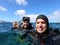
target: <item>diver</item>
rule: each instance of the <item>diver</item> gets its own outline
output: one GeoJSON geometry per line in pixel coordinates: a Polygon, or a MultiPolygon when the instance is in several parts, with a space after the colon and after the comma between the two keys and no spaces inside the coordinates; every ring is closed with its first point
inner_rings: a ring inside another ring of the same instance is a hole
{"type": "Polygon", "coordinates": [[[19,22],[15,21],[14,23],[13,21],[13,25],[12,29],[24,29],[29,30],[33,29],[32,24],[31,22],[30,24],[30,17],[23,17],[22,19],[22,23],[21,21],[19,22]]]}
{"type": "Polygon", "coordinates": [[[46,16],[42,14],[41,14],[37,16],[36,21],[36,27],[34,33],[33,31],[34,35],[31,34],[30,36],[33,38],[33,45],[60,45],[60,35],[57,30],[59,29],[54,29],[49,27],[49,21],[47,17],[48,16],[46,16]]]}
{"type": "Polygon", "coordinates": [[[34,27],[32,27],[32,23],[30,23],[30,17],[23,17],[21,27],[23,29],[30,30],[34,27]]]}

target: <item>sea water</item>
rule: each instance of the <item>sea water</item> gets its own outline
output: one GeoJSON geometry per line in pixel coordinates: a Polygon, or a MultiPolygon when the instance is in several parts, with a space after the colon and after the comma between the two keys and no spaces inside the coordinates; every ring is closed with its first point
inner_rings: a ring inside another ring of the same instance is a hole
{"type": "MultiPolygon", "coordinates": [[[[12,29],[12,23],[0,23],[0,45],[17,45],[18,43],[17,44],[15,40],[16,38],[15,37],[17,32],[19,31],[12,31],[11,27],[12,29]]],[[[50,23],[49,26],[53,28],[58,28],[60,31],[60,24],[58,23],[50,23]]],[[[35,27],[35,23],[33,23],[34,28],[35,27]]]]}

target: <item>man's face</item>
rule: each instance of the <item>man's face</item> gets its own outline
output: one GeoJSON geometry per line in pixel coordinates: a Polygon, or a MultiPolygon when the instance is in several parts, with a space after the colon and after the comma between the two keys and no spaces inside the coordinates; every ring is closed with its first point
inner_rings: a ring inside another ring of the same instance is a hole
{"type": "Polygon", "coordinates": [[[28,21],[23,21],[23,27],[26,28],[27,28],[29,24],[28,21]]]}
{"type": "Polygon", "coordinates": [[[38,33],[42,33],[46,31],[47,27],[46,22],[42,19],[37,19],[36,22],[36,30],[38,33]]]}

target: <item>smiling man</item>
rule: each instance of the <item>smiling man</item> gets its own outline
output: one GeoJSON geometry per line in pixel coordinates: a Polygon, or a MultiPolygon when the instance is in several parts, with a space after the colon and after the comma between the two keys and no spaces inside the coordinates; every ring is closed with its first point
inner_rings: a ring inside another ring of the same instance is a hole
{"type": "Polygon", "coordinates": [[[22,21],[22,25],[21,28],[27,30],[31,30],[33,28],[31,23],[30,22],[30,17],[23,17],[22,21]]]}

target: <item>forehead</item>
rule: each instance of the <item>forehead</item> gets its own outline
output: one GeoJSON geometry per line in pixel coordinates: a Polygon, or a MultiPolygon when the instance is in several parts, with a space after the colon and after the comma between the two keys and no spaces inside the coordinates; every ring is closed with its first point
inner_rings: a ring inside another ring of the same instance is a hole
{"type": "Polygon", "coordinates": [[[28,23],[28,21],[24,21],[22,22],[28,23]]]}
{"type": "Polygon", "coordinates": [[[36,22],[45,22],[45,20],[41,19],[37,19],[36,22]]]}

